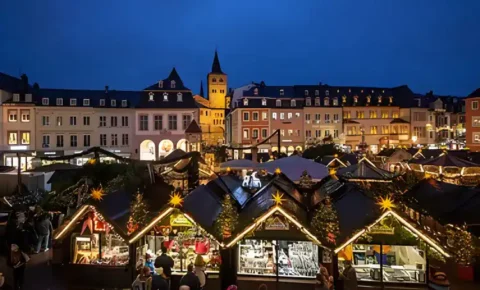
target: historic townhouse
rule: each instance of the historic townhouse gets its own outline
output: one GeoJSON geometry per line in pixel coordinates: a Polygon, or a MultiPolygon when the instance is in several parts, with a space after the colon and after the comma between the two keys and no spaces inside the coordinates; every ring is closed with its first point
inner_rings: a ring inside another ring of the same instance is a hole
{"type": "Polygon", "coordinates": [[[476,152],[480,151],[480,88],[473,92],[467,97],[465,101],[466,103],[465,107],[466,111],[466,119],[465,117],[466,123],[465,127],[466,129],[466,144],[471,150],[476,152]]]}
{"type": "Polygon", "coordinates": [[[138,103],[135,107],[135,133],[133,143],[135,148],[139,148],[135,157],[144,160],[157,160],[166,156],[175,149],[181,149],[185,151],[200,150],[197,143],[188,144],[185,131],[193,121],[197,124],[198,120],[199,109],[194,100],[191,90],[184,85],[175,68],[174,68],[168,77],[148,87],[140,94],[138,103]]]}
{"type": "Polygon", "coordinates": [[[203,83],[201,83],[200,90],[200,94],[193,96],[196,102],[200,112],[199,119],[199,124],[202,131],[202,141],[208,145],[214,145],[223,144],[225,141],[225,120],[227,112],[230,107],[230,98],[227,91],[228,89],[228,76],[222,71],[217,51],[215,51],[215,55],[213,60],[211,72],[207,76],[207,94],[204,96],[203,83]]]}

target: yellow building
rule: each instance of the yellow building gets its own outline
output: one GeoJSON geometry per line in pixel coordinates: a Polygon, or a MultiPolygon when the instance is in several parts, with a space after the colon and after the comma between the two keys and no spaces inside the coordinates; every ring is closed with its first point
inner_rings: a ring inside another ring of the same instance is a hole
{"type": "Polygon", "coordinates": [[[201,83],[200,94],[195,96],[194,97],[197,104],[200,109],[200,115],[199,120],[202,131],[202,140],[208,145],[214,145],[223,144],[225,139],[225,115],[230,106],[230,98],[228,95],[228,76],[222,72],[217,52],[216,50],[211,72],[207,76],[207,98],[205,98],[203,87],[203,83],[201,83]]]}

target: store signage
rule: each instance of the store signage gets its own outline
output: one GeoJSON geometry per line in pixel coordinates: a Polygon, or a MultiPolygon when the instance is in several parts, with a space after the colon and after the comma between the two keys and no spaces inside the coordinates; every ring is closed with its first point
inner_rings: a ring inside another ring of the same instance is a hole
{"type": "Polygon", "coordinates": [[[248,175],[244,176],[243,180],[242,187],[250,189],[258,189],[262,187],[261,181],[260,180],[257,176],[258,172],[254,171],[256,172],[251,173],[251,175],[248,175]]]}
{"type": "Polygon", "coordinates": [[[369,233],[371,234],[384,235],[394,235],[394,227],[392,227],[385,225],[377,225],[379,224],[375,225],[371,228],[369,233]]]}
{"type": "Polygon", "coordinates": [[[280,216],[271,216],[273,217],[269,217],[265,222],[265,230],[289,230],[289,225],[285,218],[284,218],[280,216]]]}
{"type": "Polygon", "coordinates": [[[170,218],[170,225],[173,227],[191,227],[192,225],[190,221],[183,215],[181,214],[177,214],[179,215],[171,215],[170,218]]]}
{"type": "Polygon", "coordinates": [[[17,145],[13,146],[10,146],[10,150],[14,151],[27,150],[28,148],[28,146],[22,145],[17,145]]]}

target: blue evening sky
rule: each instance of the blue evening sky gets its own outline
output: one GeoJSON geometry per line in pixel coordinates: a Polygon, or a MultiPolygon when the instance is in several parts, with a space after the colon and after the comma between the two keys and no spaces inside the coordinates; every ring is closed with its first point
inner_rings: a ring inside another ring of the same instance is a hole
{"type": "Polygon", "coordinates": [[[199,84],[210,70],[215,48],[218,48],[222,68],[229,76],[229,86],[236,87],[262,79],[269,85],[314,84],[321,82],[333,85],[372,86],[393,86],[407,84],[416,92],[423,93],[433,90],[435,94],[467,95],[480,86],[480,0],[224,0],[155,0],[1,0],[0,5],[0,71],[14,75],[25,72],[32,82],[37,82],[43,87],[102,89],[107,84],[113,89],[127,89],[138,90],[167,77],[172,67],[176,67],[185,84],[195,92],[199,91],[199,84]]]}

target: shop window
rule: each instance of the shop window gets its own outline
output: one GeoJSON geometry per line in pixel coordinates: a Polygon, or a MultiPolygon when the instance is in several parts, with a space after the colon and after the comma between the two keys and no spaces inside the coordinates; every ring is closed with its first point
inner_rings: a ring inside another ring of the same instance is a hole
{"type": "Polygon", "coordinates": [[[73,233],[71,237],[72,253],[72,264],[85,264],[107,266],[123,266],[128,265],[129,257],[129,249],[128,245],[119,235],[115,233],[112,227],[104,221],[102,217],[98,214],[90,211],[86,216],[83,222],[82,231],[73,233]]]}
{"type": "Polygon", "coordinates": [[[158,223],[150,232],[150,234],[145,236],[137,245],[137,262],[145,258],[147,254],[154,260],[158,256],[162,254],[161,248],[163,243],[167,249],[167,255],[171,257],[175,261],[171,272],[185,272],[188,265],[194,263],[199,255],[205,263],[205,272],[210,273],[218,273],[221,262],[219,251],[219,244],[204,231],[194,224],[181,213],[176,213],[158,223]]]}
{"type": "Polygon", "coordinates": [[[319,261],[318,256],[319,252],[317,246],[311,242],[301,241],[267,240],[261,240],[245,239],[239,243],[238,248],[239,253],[238,264],[238,274],[264,276],[276,276],[276,265],[278,256],[278,275],[285,277],[296,277],[311,278],[315,277],[319,270],[318,266],[319,261]]]}

